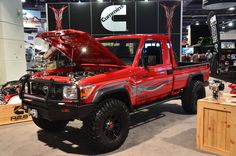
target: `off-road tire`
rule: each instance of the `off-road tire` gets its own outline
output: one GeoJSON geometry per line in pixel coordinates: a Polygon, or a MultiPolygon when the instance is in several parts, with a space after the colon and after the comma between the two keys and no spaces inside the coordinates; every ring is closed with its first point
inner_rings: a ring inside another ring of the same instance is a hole
{"type": "Polygon", "coordinates": [[[205,97],[206,95],[205,88],[203,82],[199,81],[192,81],[189,86],[190,87],[185,88],[185,89],[182,95],[182,106],[184,110],[187,114],[196,114],[197,112],[197,100],[205,97]]]}
{"type": "Polygon", "coordinates": [[[92,112],[90,116],[83,120],[85,130],[88,135],[89,142],[92,147],[97,150],[99,151],[106,152],[116,149],[121,146],[127,137],[128,136],[129,128],[129,112],[127,107],[122,101],[115,99],[106,99],[98,104],[96,110],[92,112]],[[113,129],[109,127],[108,123],[113,123],[113,129]]]}
{"type": "Polygon", "coordinates": [[[32,117],[34,123],[39,127],[44,130],[51,132],[61,131],[64,130],[69,121],[51,121],[41,118],[36,118],[32,117]]]}

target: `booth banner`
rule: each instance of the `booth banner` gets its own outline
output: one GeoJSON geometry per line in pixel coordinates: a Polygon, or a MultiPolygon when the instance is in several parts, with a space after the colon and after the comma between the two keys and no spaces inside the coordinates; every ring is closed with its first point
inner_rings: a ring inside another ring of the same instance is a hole
{"type": "Polygon", "coordinates": [[[132,34],[147,34],[151,33],[166,34],[171,38],[173,46],[175,51],[179,53],[181,45],[181,35],[182,1],[179,0],[175,1],[168,1],[158,0],[156,1],[150,1],[146,2],[142,1],[122,2],[92,2],[70,3],[51,3],[47,4],[47,13],[48,29],[49,31],[53,30],[68,29],[68,28],[75,29],[83,31],[90,33],[93,37],[99,37],[115,35],[132,34]]]}
{"type": "Polygon", "coordinates": [[[28,121],[32,120],[31,116],[29,116],[29,114],[25,112],[22,108],[21,104],[10,104],[8,105],[0,105],[0,125],[15,123],[21,122],[28,121]]]}
{"type": "Polygon", "coordinates": [[[213,43],[216,51],[217,52],[219,53],[220,49],[220,37],[218,25],[217,16],[215,13],[216,12],[211,11],[208,15],[208,21],[207,19],[208,25],[210,29],[211,34],[213,43]]]}

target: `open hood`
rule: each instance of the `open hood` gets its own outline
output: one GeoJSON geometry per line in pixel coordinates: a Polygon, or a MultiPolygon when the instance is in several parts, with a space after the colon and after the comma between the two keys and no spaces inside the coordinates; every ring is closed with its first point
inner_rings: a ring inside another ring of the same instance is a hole
{"type": "Polygon", "coordinates": [[[124,66],[125,64],[117,57],[105,47],[97,41],[87,33],[80,31],[69,29],[65,30],[64,30],[45,32],[38,35],[36,36],[40,38],[41,38],[48,42],[49,42],[49,44],[55,47],[61,52],[76,63],[77,65],[88,64],[103,65],[107,65],[124,66]]]}

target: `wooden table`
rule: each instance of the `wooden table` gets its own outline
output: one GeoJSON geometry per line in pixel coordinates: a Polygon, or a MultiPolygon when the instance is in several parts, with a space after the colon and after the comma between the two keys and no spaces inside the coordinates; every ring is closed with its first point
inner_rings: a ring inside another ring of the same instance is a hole
{"type": "Polygon", "coordinates": [[[235,95],[227,94],[223,94],[223,96],[218,100],[213,99],[212,97],[208,97],[204,99],[198,101],[197,124],[197,134],[196,138],[197,142],[197,148],[204,151],[210,152],[215,154],[224,155],[236,156],[236,99],[235,95]]]}

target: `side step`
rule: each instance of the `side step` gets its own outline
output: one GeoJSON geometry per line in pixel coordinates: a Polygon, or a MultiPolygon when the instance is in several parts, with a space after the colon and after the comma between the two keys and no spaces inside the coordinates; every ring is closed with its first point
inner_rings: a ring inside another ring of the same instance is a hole
{"type": "Polygon", "coordinates": [[[146,104],[145,104],[141,106],[137,107],[132,110],[137,111],[144,109],[157,105],[167,102],[173,100],[179,99],[182,97],[179,95],[177,96],[175,96],[168,98],[158,101],[152,102],[154,103],[146,104]]]}

